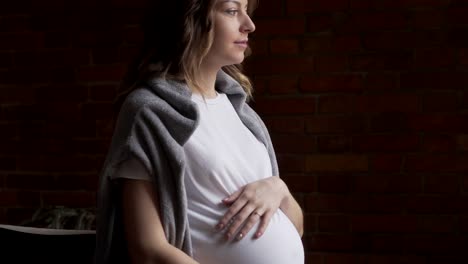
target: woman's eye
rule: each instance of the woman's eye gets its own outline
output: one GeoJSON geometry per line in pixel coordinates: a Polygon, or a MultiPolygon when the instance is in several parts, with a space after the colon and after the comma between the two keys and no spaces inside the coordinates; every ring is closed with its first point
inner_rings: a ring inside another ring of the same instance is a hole
{"type": "Polygon", "coordinates": [[[230,15],[234,15],[233,16],[237,14],[238,12],[238,10],[232,9],[228,10],[225,12],[230,15]]]}

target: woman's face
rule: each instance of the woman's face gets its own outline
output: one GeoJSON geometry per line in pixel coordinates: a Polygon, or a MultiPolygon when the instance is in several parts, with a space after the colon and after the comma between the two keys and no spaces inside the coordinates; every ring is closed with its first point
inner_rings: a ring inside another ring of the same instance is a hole
{"type": "Polygon", "coordinates": [[[255,30],[255,26],[248,14],[247,11],[248,0],[217,0],[214,6],[213,21],[213,43],[204,61],[211,66],[222,67],[227,65],[238,64],[242,62],[244,58],[244,53],[248,45],[248,34],[255,30]]]}

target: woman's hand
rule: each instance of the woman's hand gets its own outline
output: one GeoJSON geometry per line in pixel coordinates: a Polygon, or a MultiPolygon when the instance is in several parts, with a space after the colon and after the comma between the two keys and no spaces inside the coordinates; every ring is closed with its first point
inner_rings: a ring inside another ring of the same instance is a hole
{"type": "Polygon", "coordinates": [[[246,185],[226,198],[221,201],[226,205],[230,207],[216,227],[217,231],[226,228],[226,238],[229,239],[233,237],[238,229],[241,228],[236,237],[240,241],[259,220],[260,224],[253,238],[259,238],[265,231],[269,223],[271,218],[280,206],[283,200],[289,193],[287,186],[279,177],[274,176],[250,183],[246,185]]]}

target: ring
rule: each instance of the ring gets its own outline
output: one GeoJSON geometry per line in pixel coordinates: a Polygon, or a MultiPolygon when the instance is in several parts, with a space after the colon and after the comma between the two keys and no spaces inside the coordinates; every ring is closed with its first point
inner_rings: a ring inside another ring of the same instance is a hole
{"type": "Polygon", "coordinates": [[[253,212],[252,214],[257,215],[260,217],[262,216],[257,212],[253,212]]]}

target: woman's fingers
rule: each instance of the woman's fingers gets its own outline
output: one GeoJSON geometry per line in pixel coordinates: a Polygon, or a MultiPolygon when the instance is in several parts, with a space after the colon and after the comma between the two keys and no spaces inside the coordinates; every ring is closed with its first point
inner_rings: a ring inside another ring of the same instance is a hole
{"type": "Polygon", "coordinates": [[[258,228],[256,234],[255,232],[254,238],[259,238],[263,235],[267,228],[274,213],[272,210],[265,212],[265,213],[261,218],[260,224],[258,228]]]}
{"type": "Polygon", "coordinates": [[[252,228],[257,222],[259,222],[262,217],[262,215],[263,213],[258,212],[260,211],[253,211],[250,215],[246,221],[244,225],[240,231],[236,236],[237,240],[240,240],[245,237],[245,236],[252,228]]]}
{"type": "Polygon", "coordinates": [[[216,226],[216,230],[221,230],[230,224],[231,224],[238,220],[239,217],[238,214],[246,204],[247,202],[246,200],[242,199],[238,199],[234,201],[234,202],[229,208],[220,221],[216,226]]]}
{"type": "Polygon", "coordinates": [[[244,189],[239,189],[239,190],[233,193],[229,196],[223,199],[222,201],[223,203],[228,205],[234,202],[238,199],[241,194],[243,190],[244,189]]]}
{"type": "MultiPolygon", "coordinates": [[[[228,239],[232,238],[246,221],[254,210],[254,208],[248,205],[246,205],[233,219],[231,223],[227,228],[225,236],[228,239]]],[[[238,233],[237,236],[241,236],[240,238],[244,237],[238,233]]]]}

